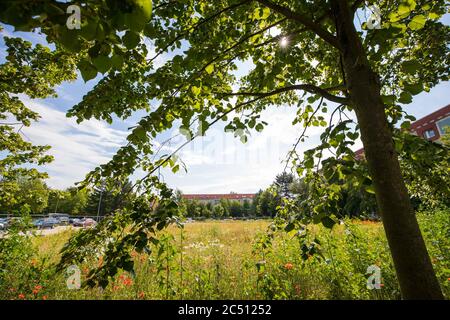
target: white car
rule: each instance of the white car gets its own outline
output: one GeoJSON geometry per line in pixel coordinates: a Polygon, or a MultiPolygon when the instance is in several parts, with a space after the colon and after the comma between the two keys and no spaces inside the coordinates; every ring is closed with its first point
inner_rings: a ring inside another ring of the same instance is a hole
{"type": "Polygon", "coordinates": [[[96,221],[90,218],[85,218],[87,219],[84,219],[83,223],[83,227],[87,227],[94,226],[96,225],[96,221]]]}

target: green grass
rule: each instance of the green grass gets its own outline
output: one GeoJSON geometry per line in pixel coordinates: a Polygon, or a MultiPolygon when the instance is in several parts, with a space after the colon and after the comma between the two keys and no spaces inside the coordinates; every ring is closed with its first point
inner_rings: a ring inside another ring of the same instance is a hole
{"type": "MultiPolygon", "coordinates": [[[[41,272],[34,277],[35,286],[20,285],[20,276],[15,277],[9,285],[13,291],[2,294],[2,298],[16,299],[20,293],[26,298],[71,299],[400,299],[400,294],[382,225],[374,222],[346,221],[345,225],[335,226],[332,231],[316,225],[309,227],[310,239],[319,239],[322,255],[314,255],[303,261],[300,253],[302,243],[292,234],[278,233],[270,250],[263,251],[256,246],[256,239],[265,233],[269,221],[205,221],[187,224],[183,231],[175,227],[162,234],[164,250],[159,257],[157,247],[151,255],[135,254],[136,272],[135,278],[127,273],[118,274],[106,289],[93,289],[67,290],[65,274],[55,274],[48,266],[58,260],[58,252],[71,233],[69,232],[33,239],[35,253],[29,265],[21,268],[35,268],[41,272]],[[379,291],[366,289],[367,276],[366,272],[369,265],[378,265],[381,269],[382,287],[379,291]],[[28,292],[36,286],[42,286],[38,293],[28,292]]],[[[449,211],[440,211],[430,215],[420,215],[420,222],[435,269],[446,297],[450,297],[450,262],[449,211]]],[[[81,266],[83,276],[85,276],[85,266],[81,266]]]]}

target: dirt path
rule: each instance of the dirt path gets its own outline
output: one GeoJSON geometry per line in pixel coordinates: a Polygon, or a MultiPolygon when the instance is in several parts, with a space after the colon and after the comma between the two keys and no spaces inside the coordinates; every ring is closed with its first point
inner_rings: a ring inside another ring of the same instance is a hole
{"type": "Polygon", "coordinates": [[[82,229],[82,227],[66,226],[58,226],[51,229],[44,229],[36,230],[35,233],[36,235],[45,236],[49,235],[56,234],[69,230],[77,230],[82,229]]]}
{"type": "MultiPolygon", "coordinates": [[[[31,235],[32,233],[37,236],[46,236],[60,233],[65,231],[72,230],[77,230],[82,229],[82,227],[66,226],[55,226],[57,227],[46,229],[41,229],[30,231],[27,232],[27,235],[31,235]]],[[[5,232],[4,231],[0,231],[0,238],[4,237],[5,236],[5,232]]]]}

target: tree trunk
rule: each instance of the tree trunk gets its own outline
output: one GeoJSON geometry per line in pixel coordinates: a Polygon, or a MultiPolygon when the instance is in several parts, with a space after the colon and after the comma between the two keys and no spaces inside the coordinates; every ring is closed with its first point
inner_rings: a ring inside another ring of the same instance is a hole
{"type": "Polygon", "coordinates": [[[342,62],[352,106],[356,113],[369,170],[374,184],[379,212],[380,212],[399,282],[403,299],[443,299],[443,295],[436,277],[423,239],[410,200],[400,169],[392,138],[392,132],[388,124],[384,105],[381,98],[379,76],[372,71],[362,44],[353,22],[354,17],[349,7],[347,0],[335,0],[333,10],[335,14],[338,38],[343,49],[342,62]]]}

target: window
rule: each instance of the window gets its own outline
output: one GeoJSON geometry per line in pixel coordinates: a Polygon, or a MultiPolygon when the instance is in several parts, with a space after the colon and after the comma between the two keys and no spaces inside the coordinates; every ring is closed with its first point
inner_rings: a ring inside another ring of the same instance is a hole
{"type": "Polygon", "coordinates": [[[450,127],[450,115],[449,117],[442,119],[437,122],[437,125],[442,136],[445,132],[445,127],[450,127]]]}
{"type": "Polygon", "coordinates": [[[433,129],[429,129],[429,130],[424,131],[423,135],[426,139],[430,139],[434,137],[435,137],[435,131],[433,129]]]}

